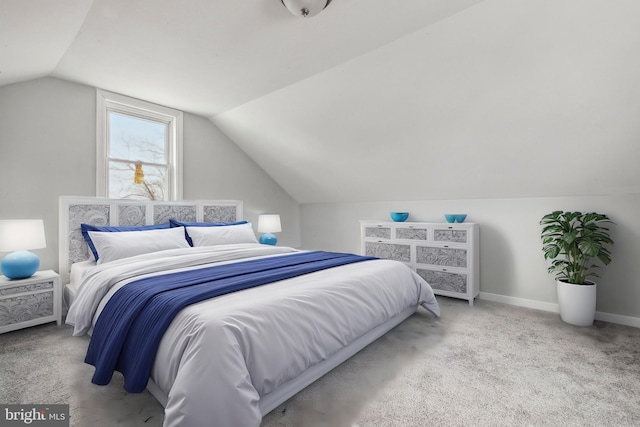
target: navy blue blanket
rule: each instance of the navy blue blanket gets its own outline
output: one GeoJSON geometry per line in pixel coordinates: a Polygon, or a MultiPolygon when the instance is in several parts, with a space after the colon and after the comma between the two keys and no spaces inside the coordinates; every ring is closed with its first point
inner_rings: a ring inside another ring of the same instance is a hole
{"type": "Polygon", "coordinates": [[[106,304],[95,325],[85,362],[96,367],[92,382],[99,385],[109,384],[115,369],[124,375],[124,388],[129,392],[142,392],[146,386],[160,341],[166,330],[178,312],[188,305],[231,292],[258,286],[341,265],[373,259],[352,254],[335,253],[318,251],[293,254],[281,257],[257,259],[140,279],[127,284],[117,291],[106,304]]]}

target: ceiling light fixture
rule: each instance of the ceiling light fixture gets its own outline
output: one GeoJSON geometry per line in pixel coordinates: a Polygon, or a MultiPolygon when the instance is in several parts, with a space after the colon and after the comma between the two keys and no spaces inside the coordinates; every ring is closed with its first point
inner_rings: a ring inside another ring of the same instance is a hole
{"type": "Polygon", "coordinates": [[[292,13],[297,16],[305,17],[312,17],[316,15],[326,8],[330,4],[332,0],[281,0],[282,4],[292,13]]]}

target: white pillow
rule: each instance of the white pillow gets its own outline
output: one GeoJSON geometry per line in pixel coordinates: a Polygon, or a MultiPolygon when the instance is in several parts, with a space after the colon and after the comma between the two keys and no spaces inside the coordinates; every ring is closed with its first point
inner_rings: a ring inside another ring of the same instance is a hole
{"type": "Polygon", "coordinates": [[[164,250],[190,247],[185,237],[185,232],[184,227],[169,228],[153,230],[118,232],[102,232],[90,231],[88,232],[96,248],[99,257],[98,262],[103,263],[137,255],[155,252],[164,250]]]}
{"type": "Polygon", "coordinates": [[[202,227],[186,227],[187,232],[191,239],[194,247],[205,246],[210,246],[230,244],[241,243],[259,243],[253,231],[251,222],[237,225],[202,227]]]}

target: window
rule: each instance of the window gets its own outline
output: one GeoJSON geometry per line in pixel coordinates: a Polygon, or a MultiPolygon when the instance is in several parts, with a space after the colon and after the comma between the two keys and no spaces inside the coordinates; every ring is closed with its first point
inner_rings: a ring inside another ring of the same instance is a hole
{"type": "Polygon", "coordinates": [[[182,196],[182,112],[97,89],[97,196],[120,199],[179,200],[182,196]]]}

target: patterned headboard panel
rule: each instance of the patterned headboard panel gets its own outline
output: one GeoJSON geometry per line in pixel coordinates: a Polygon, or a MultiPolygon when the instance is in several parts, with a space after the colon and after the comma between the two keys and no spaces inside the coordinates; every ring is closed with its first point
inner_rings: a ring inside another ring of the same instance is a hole
{"type": "Polygon", "coordinates": [[[124,226],[133,225],[147,225],[167,222],[171,219],[182,221],[215,222],[228,222],[239,221],[243,219],[243,208],[242,201],[232,200],[163,201],[159,202],[136,200],[115,199],[62,196],[60,200],[59,229],[59,272],[64,284],[68,283],[70,270],[73,263],[86,260],[90,258],[89,250],[81,234],[80,224],[124,226]]]}

